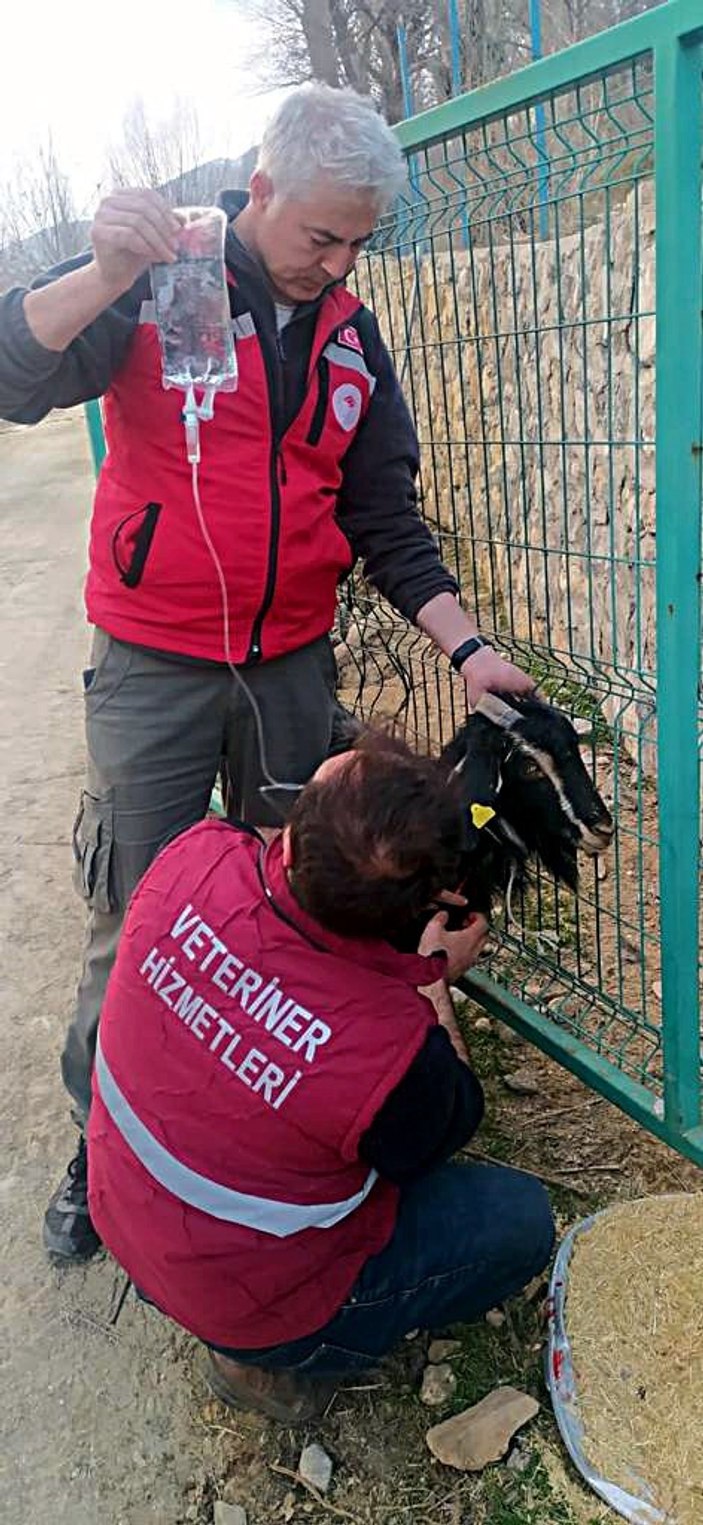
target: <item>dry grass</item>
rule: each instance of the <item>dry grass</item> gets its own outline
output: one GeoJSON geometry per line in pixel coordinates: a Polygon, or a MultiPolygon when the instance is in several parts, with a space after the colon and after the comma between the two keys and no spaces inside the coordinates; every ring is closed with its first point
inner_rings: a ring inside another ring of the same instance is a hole
{"type": "Polygon", "coordinates": [[[700,1525],[703,1509],[703,1455],[700,1444],[700,1417],[703,1406],[703,1314],[700,1291],[703,1280],[703,1193],[620,1203],[577,1239],[572,1260],[566,1313],[567,1329],[571,1340],[580,1412],[584,1427],[584,1448],[590,1462],[604,1477],[641,1497],[648,1486],[659,1509],[676,1525],[700,1525]]]}

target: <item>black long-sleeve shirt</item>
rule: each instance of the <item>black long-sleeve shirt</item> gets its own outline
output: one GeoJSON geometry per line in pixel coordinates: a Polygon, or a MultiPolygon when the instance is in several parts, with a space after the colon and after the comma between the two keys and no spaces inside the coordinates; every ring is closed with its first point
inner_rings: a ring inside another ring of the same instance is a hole
{"type": "Polygon", "coordinates": [[[430,1030],[424,1045],[403,1078],[390,1094],[360,1141],[360,1155],[382,1175],[401,1186],[426,1170],[444,1162],[468,1141],[480,1124],[484,1109],[483,1092],[480,1083],[467,1064],[458,1058],[446,1032],[441,1026],[430,1030]]]}

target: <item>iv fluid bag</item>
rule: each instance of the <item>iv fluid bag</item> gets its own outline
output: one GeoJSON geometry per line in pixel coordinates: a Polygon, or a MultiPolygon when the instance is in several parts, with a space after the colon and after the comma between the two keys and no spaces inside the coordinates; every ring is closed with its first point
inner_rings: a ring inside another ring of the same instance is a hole
{"type": "Polygon", "coordinates": [[[160,263],[151,265],[151,281],[162,359],[162,380],[165,388],[177,387],[186,390],[192,386],[231,391],[236,390],[238,377],[224,260],[226,216],[221,209],[213,207],[178,208],[175,214],[182,224],[177,240],[177,259],[173,264],[160,263]]]}

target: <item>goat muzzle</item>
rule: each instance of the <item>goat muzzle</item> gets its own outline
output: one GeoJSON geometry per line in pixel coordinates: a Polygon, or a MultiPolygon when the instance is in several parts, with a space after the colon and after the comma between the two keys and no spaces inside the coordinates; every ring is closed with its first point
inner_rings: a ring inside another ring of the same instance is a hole
{"type": "Polygon", "coordinates": [[[603,821],[592,827],[587,827],[581,824],[580,831],[579,845],[581,849],[587,856],[596,857],[607,850],[612,842],[615,830],[613,821],[603,821]]]}

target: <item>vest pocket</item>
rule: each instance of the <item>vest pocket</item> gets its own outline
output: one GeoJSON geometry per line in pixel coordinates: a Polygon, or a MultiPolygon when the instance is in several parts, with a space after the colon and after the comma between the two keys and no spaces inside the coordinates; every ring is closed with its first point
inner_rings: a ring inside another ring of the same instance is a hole
{"type": "Polygon", "coordinates": [[[115,909],[115,898],[111,881],[111,872],[113,852],[113,802],[111,794],[99,797],[83,790],[78,812],[73,829],[74,881],[76,889],[92,910],[107,914],[115,909]]]}
{"type": "Polygon", "coordinates": [[[329,363],[324,353],[319,359],[317,368],[318,384],[318,394],[314,412],[306,439],[306,443],[313,446],[318,444],[320,439],[325,420],[329,395],[329,363]]]}
{"type": "Polygon", "coordinates": [[[153,540],[157,524],[162,508],[162,504],[150,503],[125,516],[116,527],[112,539],[112,549],[113,559],[121,580],[128,588],[136,588],[141,580],[153,540]]]}

